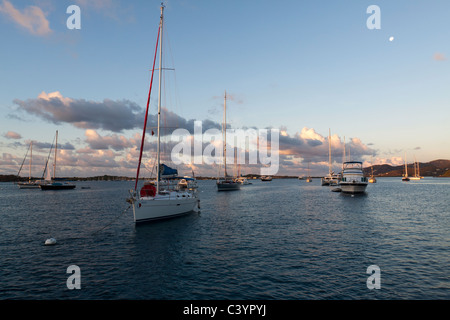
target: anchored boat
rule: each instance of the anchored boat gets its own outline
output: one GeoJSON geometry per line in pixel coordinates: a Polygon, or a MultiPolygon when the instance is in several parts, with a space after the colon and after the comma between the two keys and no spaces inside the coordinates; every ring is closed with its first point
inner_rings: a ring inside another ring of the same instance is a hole
{"type": "Polygon", "coordinates": [[[223,131],[224,139],[223,148],[224,170],[224,177],[218,179],[216,184],[217,186],[217,190],[220,191],[231,191],[240,190],[241,184],[236,179],[231,177],[227,174],[226,153],[226,127],[227,129],[226,120],[226,93],[225,91],[224,100],[224,114],[223,131]]]}
{"type": "Polygon", "coordinates": [[[368,179],[364,176],[362,166],[362,162],[356,161],[349,161],[343,163],[342,177],[339,184],[340,188],[343,193],[364,193],[368,184],[368,179]]]}
{"type": "Polygon", "coordinates": [[[46,180],[47,182],[39,185],[40,189],[45,191],[46,190],[68,190],[73,189],[77,186],[76,185],[68,182],[58,182],[56,178],[57,151],[58,131],[56,131],[55,153],[54,157],[53,168],[53,176],[50,181],[46,180]]]}
{"type": "Polygon", "coordinates": [[[164,16],[164,5],[161,5],[161,13],[153,65],[144,124],[138,165],[134,190],[130,191],[131,197],[126,200],[132,205],[135,223],[171,218],[186,214],[193,211],[196,205],[199,207],[199,199],[196,188],[189,188],[186,180],[180,181],[175,186],[161,181],[162,171],[165,169],[160,162],[160,155],[161,151],[160,140],[161,102],[162,74],[162,47],[164,16]],[[158,106],[157,148],[157,175],[155,183],[145,183],[138,193],[137,188],[144,144],[150,99],[151,93],[157,53],[159,42],[159,83],[158,106]]]}

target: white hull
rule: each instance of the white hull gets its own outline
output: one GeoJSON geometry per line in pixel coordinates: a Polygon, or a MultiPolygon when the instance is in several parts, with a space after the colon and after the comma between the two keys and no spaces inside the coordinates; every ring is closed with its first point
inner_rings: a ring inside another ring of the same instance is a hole
{"type": "Polygon", "coordinates": [[[133,207],[134,219],[136,223],[176,217],[193,211],[196,205],[198,205],[199,199],[191,194],[189,197],[170,198],[168,197],[154,197],[141,198],[133,201],[133,207]]]}
{"type": "Polygon", "coordinates": [[[39,189],[40,187],[40,185],[35,183],[19,183],[18,185],[20,189],[39,189]]]}
{"type": "Polygon", "coordinates": [[[364,193],[366,189],[367,185],[368,184],[360,183],[343,183],[341,182],[340,184],[341,192],[346,193],[364,193]]]}
{"type": "Polygon", "coordinates": [[[339,184],[339,180],[340,179],[336,178],[325,177],[321,179],[321,185],[324,186],[337,186],[339,184]]]}

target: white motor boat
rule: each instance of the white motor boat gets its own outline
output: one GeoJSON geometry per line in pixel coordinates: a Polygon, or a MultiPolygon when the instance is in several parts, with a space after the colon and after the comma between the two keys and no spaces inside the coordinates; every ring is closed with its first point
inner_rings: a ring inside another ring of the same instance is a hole
{"type": "Polygon", "coordinates": [[[342,177],[339,183],[341,192],[346,193],[364,193],[368,184],[368,179],[364,176],[362,168],[362,162],[356,161],[349,161],[343,163],[342,177]]]}

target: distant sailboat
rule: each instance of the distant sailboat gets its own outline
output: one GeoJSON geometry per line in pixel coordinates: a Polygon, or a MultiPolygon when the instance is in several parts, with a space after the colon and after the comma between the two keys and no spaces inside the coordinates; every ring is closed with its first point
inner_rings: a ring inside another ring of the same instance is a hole
{"type": "Polygon", "coordinates": [[[371,176],[368,181],[370,183],[376,183],[376,178],[374,177],[373,170],[373,159],[372,157],[371,172],[371,176]]]}
{"type": "Polygon", "coordinates": [[[321,185],[324,186],[334,186],[338,185],[339,181],[339,175],[335,174],[332,170],[331,151],[331,133],[329,128],[329,135],[328,139],[329,149],[329,171],[328,175],[322,178],[321,181],[321,185]]]}
{"type": "Polygon", "coordinates": [[[405,159],[404,157],[405,167],[405,171],[404,175],[402,179],[402,181],[410,181],[409,177],[408,176],[407,164],[406,157],[406,152],[405,154],[405,159]]]}
{"type": "Polygon", "coordinates": [[[56,135],[55,150],[53,168],[53,176],[52,178],[49,182],[41,184],[40,185],[41,190],[66,190],[73,189],[77,186],[76,185],[66,182],[57,182],[55,181],[56,177],[56,173],[57,155],[57,147],[58,135],[58,131],[56,131],[56,135]]]}
{"type": "Polygon", "coordinates": [[[415,158],[414,165],[414,176],[410,177],[410,180],[421,180],[419,169],[419,165],[417,161],[416,160],[415,158]]]}
{"type": "MultiPolygon", "coordinates": [[[[29,178],[28,182],[20,182],[18,183],[18,187],[21,189],[39,189],[39,185],[40,185],[38,181],[32,181],[31,177],[32,159],[32,149],[33,143],[31,140],[29,148],[30,153],[29,166],[29,178]]],[[[22,165],[19,171],[18,176],[20,173],[21,169],[23,165],[23,162],[22,165]]],[[[25,162],[25,160],[27,156],[27,154],[24,159],[25,162]]]]}
{"type": "Polygon", "coordinates": [[[312,179],[310,175],[309,161],[308,164],[308,171],[307,169],[308,175],[306,179],[306,182],[312,182],[312,179]]]}
{"type": "Polygon", "coordinates": [[[424,177],[420,175],[420,169],[419,162],[417,162],[417,174],[420,179],[423,179],[424,177]]]}
{"type": "Polygon", "coordinates": [[[228,175],[227,171],[226,156],[226,127],[227,129],[226,120],[226,100],[227,96],[225,91],[224,98],[224,110],[223,133],[224,139],[223,148],[224,170],[224,177],[218,179],[216,184],[217,186],[217,190],[220,191],[231,191],[240,190],[241,183],[240,183],[228,175]]]}

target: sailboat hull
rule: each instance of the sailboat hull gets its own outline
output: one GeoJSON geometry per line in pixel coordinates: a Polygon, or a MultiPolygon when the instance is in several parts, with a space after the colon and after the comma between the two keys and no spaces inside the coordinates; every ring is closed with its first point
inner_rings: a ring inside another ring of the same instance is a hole
{"type": "Polygon", "coordinates": [[[241,184],[237,182],[231,182],[226,181],[224,182],[220,181],[222,182],[218,182],[217,185],[218,191],[227,191],[240,190],[240,188],[241,184]]]}
{"type": "Polygon", "coordinates": [[[72,184],[66,184],[54,183],[52,184],[44,184],[40,185],[41,190],[68,190],[73,189],[77,186],[72,184]]]}
{"type": "Polygon", "coordinates": [[[18,183],[18,187],[21,189],[39,189],[40,187],[40,185],[36,183],[18,183]]]}
{"type": "Polygon", "coordinates": [[[139,223],[172,218],[187,214],[193,211],[199,200],[197,197],[189,197],[191,198],[177,199],[168,199],[142,198],[133,202],[133,210],[135,223],[139,223]]]}

